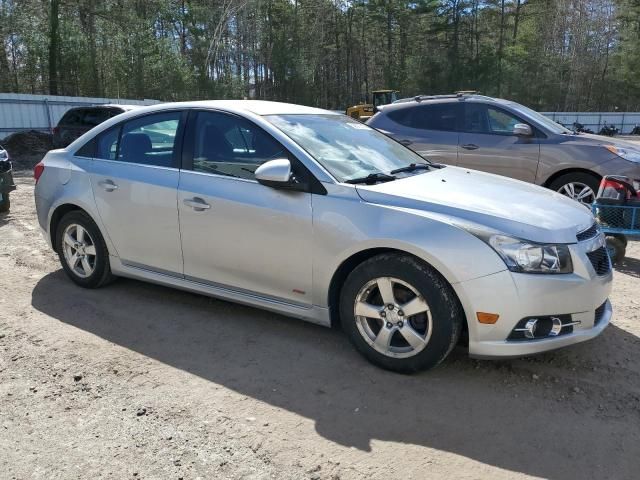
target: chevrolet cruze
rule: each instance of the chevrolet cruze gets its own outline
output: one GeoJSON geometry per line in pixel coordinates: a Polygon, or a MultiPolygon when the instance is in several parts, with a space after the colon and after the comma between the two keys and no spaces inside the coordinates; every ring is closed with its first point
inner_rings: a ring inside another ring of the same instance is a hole
{"type": "Polygon", "coordinates": [[[533,354],[581,342],[597,336],[608,325],[613,311],[608,300],[613,274],[602,236],[589,209],[559,194],[531,184],[473,170],[429,162],[387,136],[344,115],[296,105],[257,101],[207,101],[158,105],[125,113],[96,127],[64,149],[51,151],[35,169],[35,197],[39,223],[68,276],[81,287],[99,288],[118,276],[140,279],[259,307],[327,326],[340,325],[363,356],[383,368],[405,372],[430,368],[442,361],[461,339],[473,357],[500,358],[533,354]]]}

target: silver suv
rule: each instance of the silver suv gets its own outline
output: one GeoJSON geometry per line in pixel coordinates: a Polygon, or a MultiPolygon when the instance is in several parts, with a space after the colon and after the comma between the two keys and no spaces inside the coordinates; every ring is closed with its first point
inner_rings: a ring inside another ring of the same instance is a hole
{"type": "Polygon", "coordinates": [[[400,100],[392,104],[380,107],[378,113],[369,120],[367,124],[389,135],[431,161],[489,172],[544,186],[587,204],[593,203],[602,175],[626,175],[634,181],[636,188],[640,186],[640,145],[611,138],[573,132],[537,112],[515,102],[472,94],[424,96],[400,100]]]}
{"type": "Polygon", "coordinates": [[[554,192],[495,175],[432,164],[381,133],[345,115],[283,103],[252,101],[212,101],[161,105],[128,112],[103,123],[64,149],[51,151],[35,169],[35,199],[39,223],[69,277],[81,287],[96,288],[119,276],[136,278],[251,305],[325,325],[340,324],[355,346],[372,362],[392,370],[413,371],[434,366],[446,357],[461,336],[468,336],[469,354],[479,357],[505,357],[531,354],[588,340],[601,333],[610,321],[612,273],[603,238],[589,209],[554,192]]]}

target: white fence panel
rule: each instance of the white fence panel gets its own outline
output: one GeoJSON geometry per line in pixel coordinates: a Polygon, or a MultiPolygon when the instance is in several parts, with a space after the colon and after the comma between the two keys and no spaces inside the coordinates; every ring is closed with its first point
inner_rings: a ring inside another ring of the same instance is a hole
{"type": "Polygon", "coordinates": [[[629,134],[635,126],[640,125],[640,113],[636,112],[541,112],[546,116],[570,128],[574,122],[578,122],[597,133],[605,125],[612,125],[618,128],[621,134],[629,134]]]}
{"type": "Polygon", "coordinates": [[[58,96],[42,95],[14,94],[0,93],[0,139],[18,131],[31,130],[50,132],[67,110],[73,107],[109,104],[148,105],[159,103],[159,101],[147,99],[143,100],[58,96]]]}

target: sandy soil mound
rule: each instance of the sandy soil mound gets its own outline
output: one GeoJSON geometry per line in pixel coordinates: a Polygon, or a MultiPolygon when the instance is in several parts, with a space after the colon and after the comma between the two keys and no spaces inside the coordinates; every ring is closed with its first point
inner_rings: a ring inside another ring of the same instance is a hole
{"type": "Polygon", "coordinates": [[[7,150],[16,168],[31,168],[42,159],[46,152],[53,148],[52,138],[51,134],[33,130],[18,132],[10,135],[0,141],[0,145],[7,150]]]}

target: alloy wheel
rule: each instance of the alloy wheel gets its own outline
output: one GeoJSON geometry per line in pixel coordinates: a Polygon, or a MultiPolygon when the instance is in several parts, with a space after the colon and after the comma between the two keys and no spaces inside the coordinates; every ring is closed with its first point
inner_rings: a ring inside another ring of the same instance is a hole
{"type": "Polygon", "coordinates": [[[79,224],[71,223],[65,230],[63,234],[63,251],[65,260],[73,273],[82,278],[87,278],[94,272],[96,265],[96,250],[95,243],[88,231],[79,224]]]}
{"type": "Polygon", "coordinates": [[[570,198],[586,205],[591,205],[595,200],[595,194],[592,188],[584,183],[580,182],[570,182],[561,186],[557,191],[557,192],[562,194],[570,198]]]}
{"type": "Polygon", "coordinates": [[[432,329],[432,320],[429,306],[423,296],[411,285],[399,279],[390,277],[380,277],[366,283],[357,294],[354,306],[354,314],[358,331],[369,345],[378,352],[386,356],[397,358],[405,358],[413,356],[424,350],[430,340],[432,329]]]}

